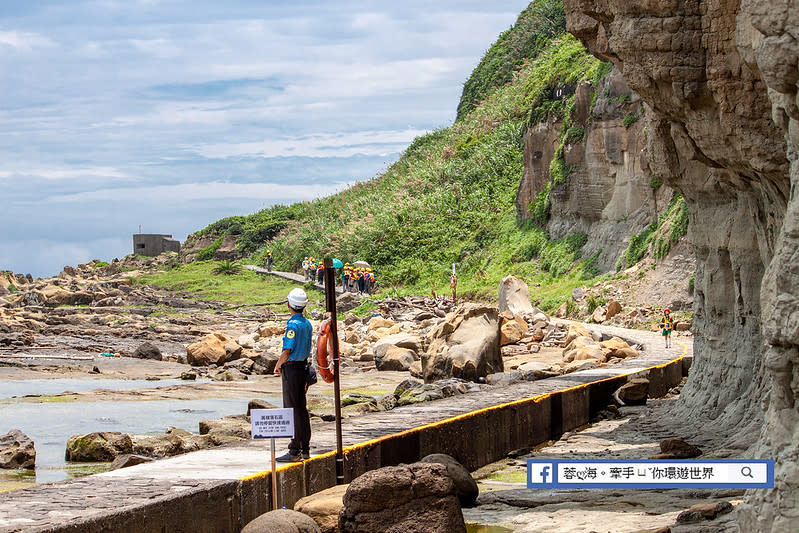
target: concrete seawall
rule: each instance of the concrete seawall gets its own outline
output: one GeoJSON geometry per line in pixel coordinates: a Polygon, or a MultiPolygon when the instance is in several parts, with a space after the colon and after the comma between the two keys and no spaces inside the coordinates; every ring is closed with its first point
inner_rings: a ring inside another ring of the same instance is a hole
{"type": "MultiPolygon", "coordinates": [[[[118,532],[131,533],[154,532],[237,532],[247,523],[271,507],[271,473],[267,471],[230,480],[188,480],[176,475],[173,482],[133,477],[104,478],[106,482],[98,482],[96,476],[9,493],[0,499],[0,532],[118,532]],[[78,515],[61,512],[53,502],[64,499],[64,494],[73,494],[76,506],[84,505],[85,512],[78,515]],[[49,505],[45,519],[32,517],[26,525],[24,509],[49,505]],[[124,491],[124,503],[119,502],[124,491]]],[[[630,378],[645,374],[650,380],[650,397],[662,396],[683,377],[684,362],[682,356],[689,355],[687,345],[683,344],[682,355],[676,359],[660,356],[662,363],[625,370],[620,368],[617,373],[580,383],[581,376],[571,378],[578,384],[517,400],[492,405],[350,445],[345,448],[345,482],[378,467],[414,462],[429,453],[448,453],[472,470],[499,460],[515,449],[534,446],[588,423],[594,414],[610,403],[612,393],[630,378]]],[[[328,452],[301,463],[282,466],[276,472],[279,489],[279,506],[291,507],[301,497],[335,485],[335,452],[328,452]]]]}

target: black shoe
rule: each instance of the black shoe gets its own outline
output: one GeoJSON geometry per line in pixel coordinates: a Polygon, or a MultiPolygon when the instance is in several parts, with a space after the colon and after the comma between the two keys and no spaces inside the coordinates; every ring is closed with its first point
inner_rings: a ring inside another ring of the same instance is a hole
{"type": "Polygon", "coordinates": [[[305,460],[310,459],[311,455],[310,456],[310,452],[303,452],[302,455],[302,459],[305,460]]]}
{"type": "Polygon", "coordinates": [[[294,462],[302,462],[304,457],[300,454],[296,454],[290,451],[285,454],[276,458],[276,462],[283,462],[287,463],[294,462]]]}

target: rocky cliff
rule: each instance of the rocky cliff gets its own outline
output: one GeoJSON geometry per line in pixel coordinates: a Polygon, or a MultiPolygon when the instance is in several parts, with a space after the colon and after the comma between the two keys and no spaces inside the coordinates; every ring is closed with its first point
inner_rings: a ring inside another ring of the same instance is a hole
{"type": "Polygon", "coordinates": [[[629,85],[652,110],[648,133],[649,168],[656,176],[685,196],[690,216],[690,238],[696,250],[698,264],[695,285],[695,367],[682,395],[678,416],[729,433],[731,446],[743,447],[759,433],[759,441],[748,449],[751,454],[777,460],[776,490],[751,493],[738,514],[742,531],[794,531],[793,521],[799,509],[797,420],[799,369],[799,294],[799,218],[796,195],[799,136],[797,85],[799,81],[799,12],[795,2],[784,0],[711,0],[706,2],[655,0],[647,2],[565,0],[568,27],[596,56],[613,62],[629,85]]]}
{"type": "Polygon", "coordinates": [[[574,108],[571,114],[571,127],[561,154],[557,153],[561,140],[562,123],[554,120],[539,123],[525,132],[524,172],[516,198],[517,212],[522,220],[532,216],[530,206],[549,186],[550,215],[546,228],[554,239],[573,233],[585,233],[589,237],[582,253],[586,256],[597,254],[597,266],[603,270],[613,270],[620,255],[629,243],[629,236],[642,230],[657,219],[673,197],[673,189],[652,181],[645,152],[646,140],[644,113],[639,97],[630,89],[617,69],[603,77],[596,88],[586,81],[570,89],[574,92],[574,108]],[[555,157],[562,157],[567,173],[567,177],[558,183],[552,180],[550,168],[555,157]],[[619,240],[618,235],[628,236],[619,240]]]}

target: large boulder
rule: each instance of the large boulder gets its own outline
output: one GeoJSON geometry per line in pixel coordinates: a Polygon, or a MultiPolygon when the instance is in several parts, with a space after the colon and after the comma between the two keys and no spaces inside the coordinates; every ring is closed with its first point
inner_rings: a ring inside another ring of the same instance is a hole
{"type": "Polygon", "coordinates": [[[67,443],[65,457],[66,461],[85,462],[110,462],[119,455],[133,453],[133,442],[129,435],[118,432],[95,432],[90,434],[80,435],[74,435],[70,437],[67,443]]]}
{"type": "Polygon", "coordinates": [[[353,293],[349,292],[345,292],[337,296],[336,303],[336,308],[337,312],[346,312],[352,310],[360,305],[360,298],[353,293]]]}
{"type": "Polygon", "coordinates": [[[150,342],[145,342],[137,347],[133,354],[133,358],[144,359],[156,360],[160,361],[164,359],[161,351],[157,346],[150,342]]]}
{"type": "Polygon", "coordinates": [[[623,359],[637,356],[638,352],[634,349],[624,340],[618,337],[614,337],[608,340],[600,342],[599,345],[606,354],[608,359],[614,357],[623,359]]]}
{"type": "Polygon", "coordinates": [[[412,350],[417,353],[423,352],[423,341],[419,336],[408,333],[398,333],[385,336],[380,339],[374,344],[375,352],[380,345],[391,345],[412,350]]]}
{"type": "Polygon", "coordinates": [[[191,344],[187,347],[187,362],[194,366],[199,366],[222,365],[226,361],[234,360],[240,357],[242,353],[242,347],[232,339],[221,333],[214,333],[208,335],[198,342],[191,344]]]}
{"type": "Polygon", "coordinates": [[[241,533],[320,533],[320,529],[314,520],[310,517],[302,513],[293,510],[285,509],[278,509],[262,514],[247,524],[241,531],[241,533]]]}
{"type": "Polygon", "coordinates": [[[614,300],[610,300],[607,305],[607,309],[606,318],[610,319],[614,316],[622,312],[622,306],[618,301],[614,300]]]}
{"type": "Polygon", "coordinates": [[[285,332],[285,325],[279,324],[275,322],[267,322],[258,326],[257,330],[257,334],[262,338],[266,338],[279,335],[283,335],[285,332]]]}
{"type": "Polygon", "coordinates": [[[264,352],[253,358],[253,366],[251,370],[253,374],[272,375],[278,359],[278,356],[267,352],[264,352]]]}
{"type": "Polygon", "coordinates": [[[461,507],[473,507],[476,503],[479,492],[478,486],[468,470],[454,458],[450,455],[437,453],[428,455],[421,459],[419,463],[436,463],[445,465],[447,468],[447,474],[452,478],[461,507]]]}
{"type": "Polygon", "coordinates": [[[251,425],[250,418],[246,415],[232,415],[213,420],[204,420],[199,422],[199,431],[200,435],[222,435],[238,437],[246,439],[251,439],[251,425]]]}
{"type": "Polygon", "coordinates": [[[109,470],[116,470],[154,461],[153,459],[145,456],[128,454],[124,454],[116,457],[110,465],[109,470]]]}
{"type": "Polygon", "coordinates": [[[343,498],[349,484],[335,486],[305,497],[298,500],[294,506],[294,510],[302,513],[312,518],[319,527],[321,533],[336,533],[338,530],[338,517],[343,505],[343,498]]]}
{"type": "Polygon", "coordinates": [[[591,334],[587,328],[581,324],[577,323],[571,323],[568,328],[566,336],[563,341],[565,346],[568,346],[575,338],[580,337],[591,337],[591,334]]]}
{"type": "Polygon", "coordinates": [[[496,308],[479,304],[469,303],[460,306],[431,330],[427,333],[428,351],[422,358],[424,380],[429,383],[441,379],[456,377],[470,381],[504,370],[499,343],[500,336],[498,312],[496,308]]]}
{"type": "Polygon", "coordinates": [[[573,339],[564,349],[562,353],[563,361],[568,363],[574,361],[582,361],[594,359],[604,362],[606,359],[606,355],[599,344],[592,338],[587,336],[580,336],[573,339]]]}
{"type": "Polygon", "coordinates": [[[498,305],[500,312],[509,311],[515,315],[523,315],[537,312],[531,303],[528,285],[522,280],[513,276],[507,276],[501,280],[498,293],[498,305]]]}
{"type": "Polygon", "coordinates": [[[501,336],[499,345],[504,346],[517,343],[527,335],[529,327],[526,321],[521,317],[514,315],[509,311],[505,311],[500,314],[501,322],[500,332],[501,336]]]}
{"type": "Polygon", "coordinates": [[[410,465],[385,467],[368,472],[352,481],[343,498],[343,508],[339,516],[339,528],[342,533],[424,532],[428,531],[458,533],[466,531],[463,517],[453,482],[444,464],[416,463],[410,465]]]}
{"type": "Polygon", "coordinates": [[[5,435],[0,436],[0,468],[7,469],[34,469],[35,465],[36,453],[33,441],[21,431],[17,429],[13,429],[5,435]]]}
{"type": "Polygon", "coordinates": [[[413,362],[419,359],[418,355],[411,349],[386,344],[375,347],[374,356],[375,367],[380,371],[407,371],[413,362]]]}
{"type": "Polygon", "coordinates": [[[633,378],[616,390],[613,397],[622,405],[645,405],[647,400],[649,385],[649,380],[645,378],[633,378]]]}
{"type": "Polygon", "coordinates": [[[368,323],[368,332],[372,332],[378,329],[389,328],[393,327],[396,324],[393,320],[385,318],[381,316],[373,316],[368,323]]]}

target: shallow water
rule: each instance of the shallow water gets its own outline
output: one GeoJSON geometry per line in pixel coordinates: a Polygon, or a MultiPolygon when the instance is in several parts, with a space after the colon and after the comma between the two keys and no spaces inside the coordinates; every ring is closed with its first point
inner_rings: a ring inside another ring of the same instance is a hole
{"type": "Polygon", "coordinates": [[[147,380],[143,379],[74,378],[55,378],[51,379],[30,379],[0,380],[0,399],[5,399],[30,395],[40,395],[45,396],[59,394],[65,392],[83,392],[97,389],[128,390],[200,383],[209,382],[210,380],[201,380],[191,381],[176,379],[147,380]]]}
{"type": "MultiPolygon", "coordinates": [[[[249,396],[237,398],[185,400],[37,402],[35,398],[19,401],[8,397],[29,394],[56,394],[67,390],[76,392],[102,388],[118,390],[172,385],[175,380],[148,381],[140,380],[80,379],[58,379],[54,380],[24,380],[2,383],[0,406],[0,434],[18,428],[34,441],[37,455],[35,473],[0,470],[0,487],[21,482],[50,482],[101,471],[105,465],[91,464],[68,464],[64,459],[67,440],[73,435],[101,431],[114,431],[139,434],[158,434],[171,425],[197,434],[200,420],[214,419],[229,415],[246,413],[249,396]]],[[[261,398],[277,405],[282,403],[280,398],[261,398]]]]}

